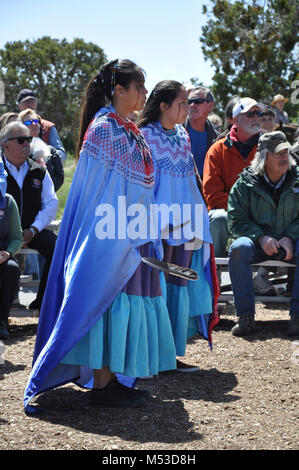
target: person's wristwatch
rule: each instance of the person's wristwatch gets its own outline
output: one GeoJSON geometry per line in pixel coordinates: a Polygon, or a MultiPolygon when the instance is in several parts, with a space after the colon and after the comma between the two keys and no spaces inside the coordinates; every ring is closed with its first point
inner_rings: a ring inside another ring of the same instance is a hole
{"type": "Polygon", "coordinates": [[[33,239],[38,233],[38,229],[34,228],[36,227],[31,226],[30,228],[29,226],[29,229],[31,232],[33,236],[33,239]]]}

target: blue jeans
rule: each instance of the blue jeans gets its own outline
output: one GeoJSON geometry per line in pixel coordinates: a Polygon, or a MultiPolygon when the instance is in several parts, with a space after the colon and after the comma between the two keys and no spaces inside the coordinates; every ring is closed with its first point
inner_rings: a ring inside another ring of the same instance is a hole
{"type": "Polygon", "coordinates": [[[209,211],[210,233],[213,241],[215,257],[219,257],[221,258],[226,257],[226,248],[228,239],[227,220],[227,212],[223,209],[213,209],[209,211]]]}
{"type": "MultiPolygon", "coordinates": [[[[259,245],[256,245],[249,237],[240,237],[232,243],[229,252],[229,272],[232,285],[237,316],[248,315],[254,315],[255,311],[255,300],[251,264],[269,260],[272,258],[267,256],[259,245]]],[[[294,255],[291,262],[296,264],[290,309],[290,316],[299,318],[299,239],[295,244],[294,251],[294,255]]]]}

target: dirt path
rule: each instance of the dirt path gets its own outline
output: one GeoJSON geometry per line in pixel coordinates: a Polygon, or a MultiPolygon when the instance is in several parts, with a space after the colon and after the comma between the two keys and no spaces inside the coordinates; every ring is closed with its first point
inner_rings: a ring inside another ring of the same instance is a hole
{"type": "Polygon", "coordinates": [[[256,318],[260,330],[255,337],[235,338],[230,332],[235,320],[234,314],[228,312],[223,316],[213,335],[214,347],[210,352],[207,342],[199,338],[189,341],[186,362],[200,365],[201,370],[195,374],[165,373],[153,379],[139,382],[139,386],[150,390],[152,397],[145,408],[130,410],[97,409],[90,406],[87,398],[88,392],[70,384],[42,395],[35,400],[48,411],[33,418],[24,414],[22,401],[24,388],[29,375],[38,319],[27,317],[11,319],[12,333],[5,350],[5,364],[0,366],[0,449],[19,450],[115,450],[201,450],[205,449],[216,450],[294,450],[299,448],[298,420],[299,416],[298,397],[298,380],[299,366],[292,363],[293,340],[286,337],[288,315],[287,306],[272,307],[258,306],[256,318]]]}

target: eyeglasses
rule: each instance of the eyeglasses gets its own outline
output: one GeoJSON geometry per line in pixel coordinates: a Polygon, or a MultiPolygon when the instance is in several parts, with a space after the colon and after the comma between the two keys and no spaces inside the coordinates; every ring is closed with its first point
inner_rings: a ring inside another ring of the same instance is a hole
{"type": "Polygon", "coordinates": [[[256,115],[257,117],[261,117],[262,113],[260,111],[256,110],[252,111],[250,111],[246,113],[246,115],[248,118],[252,118],[256,115]]]}
{"type": "Polygon", "coordinates": [[[262,115],[261,117],[262,121],[269,122],[274,120],[274,117],[270,115],[262,115]]]}
{"type": "Polygon", "coordinates": [[[269,117],[274,118],[273,114],[271,113],[265,112],[261,112],[261,117],[269,117]]]}
{"type": "Polygon", "coordinates": [[[189,97],[188,102],[189,105],[194,104],[201,104],[205,102],[209,102],[205,99],[201,98],[190,98],[189,97]]]}
{"type": "Polygon", "coordinates": [[[16,137],[13,137],[6,140],[6,142],[12,141],[13,140],[17,140],[18,144],[23,145],[25,141],[30,143],[32,141],[32,137],[30,136],[26,137],[28,136],[20,136],[16,137]]]}
{"type": "Polygon", "coordinates": [[[28,120],[23,123],[27,126],[29,126],[33,124],[39,124],[39,120],[37,119],[30,119],[32,120],[28,120]]]}

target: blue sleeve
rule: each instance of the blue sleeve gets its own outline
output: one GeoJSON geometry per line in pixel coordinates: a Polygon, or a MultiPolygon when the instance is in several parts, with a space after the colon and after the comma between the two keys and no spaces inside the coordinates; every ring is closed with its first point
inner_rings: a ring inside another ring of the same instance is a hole
{"type": "Polygon", "coordinates": [[[50,132],[48,144],[54,146],[57,151],[63,163],[67,158],[67,155],[57,131],[55,126],[53,126],[50,132]]]}

